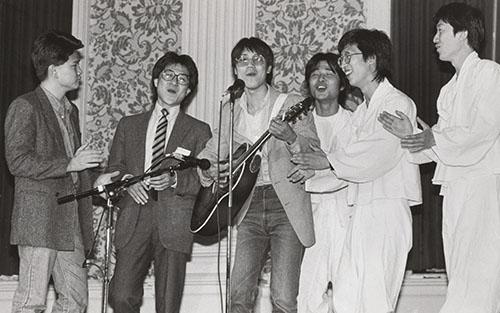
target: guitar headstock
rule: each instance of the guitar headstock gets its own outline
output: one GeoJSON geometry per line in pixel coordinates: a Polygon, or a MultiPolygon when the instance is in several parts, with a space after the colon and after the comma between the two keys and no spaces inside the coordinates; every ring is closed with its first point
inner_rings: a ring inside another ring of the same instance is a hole
{"type": "Polygon", "coordinates": [[[300,118],[302,114],[307,115],[310,110],[312,110],[314,102],[314,98],[310,97],[309,97],[307,98],[306,98],[300,102],[290,107],[285,113],[283,120],[287,122],[294,122],[299,118],[300,118]]]}

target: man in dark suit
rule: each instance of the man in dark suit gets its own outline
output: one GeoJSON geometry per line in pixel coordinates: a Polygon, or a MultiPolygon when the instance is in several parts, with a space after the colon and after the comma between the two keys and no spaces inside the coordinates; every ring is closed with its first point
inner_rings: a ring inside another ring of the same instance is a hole
{"type": "Polygon", "coordinates": [[[82,267],[85,249],[89,249],[92,235],[92,220],[91,201],[87,198],[74,202],[58,205],[56,201],[58,195],[72,194],[90,188],[90,180],[86,169],[98,166],[103,160],[102,152],[88,149],[88,143],[81,146],[77,107],[66,98],[66,92],[79,88],[81,72],[79,65],[80,55],[77,50],[83,47],[82,42],[69,34],[52,31],[41,35],[35,40],[32,53],[32,60],[37,76],[42,82],[36,89],[15,99],[10,105],[5,122],[6,160],[10,171],[15,178],[15,192],[12,218],[11,243],[17,245],[20,258],[19,284],[14,296],[12,312],[40,312],[45,310],[49,279],[53,279],[58,296],[52,312],[84,312],[87,305],[87,271],[82,267]]]}
{"type": "MultiPolygon", "coordinates": [[[[195,199],[200,186],[199,180],[195,167],[166,173],[132,185],[127,190],[127,195],[117,204],[121,208],[118,218],[114,241],[117,252],[115,270],[110,289],[110,304],[116,312],[138,312],[142,301],[144,280],[152,261],[154,261],[156,312],[179,313],[184,281],[186,264],[192,249],[192,235],[189,230],[190,221],[195,199]]],[[[189,56],[168,52],[158,60],[153,69],[152,78],[152,86],[154,105],[153,109],[141,114],[125,117],[119,122],[113,141],[109,161],[109,171],[118,170],[124,175],[140,175],[149,169],[166,168],[174,165],[180,161],[168,159],[161,162],[161,157],[182,148],[189,151],[191,155],[197,155],[204,147],[211,134],[210,129],[208,125],[184,113],[182,109],[189,103],[197,87],[198,81],[198,72],[195,64],[189,56]]]]}

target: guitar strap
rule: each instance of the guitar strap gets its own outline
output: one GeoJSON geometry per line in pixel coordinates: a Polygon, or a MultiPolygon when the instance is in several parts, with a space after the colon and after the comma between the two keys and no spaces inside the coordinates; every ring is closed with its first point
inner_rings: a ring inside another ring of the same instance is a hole
{"type": "MultiPolygon", "coordinates": [[[[283,105],[287,97],[287,94],[283,93],[280,93],[274,103],[272,108],[271,113],[269,116],[268,125],[269,125],[272,119],[276,116],[277,116],[283,105]]],[[[260,155],[264,145],[262,145],[259,149],[258,154],[260,155]]]]}
{"type": "Polygon", "coordinates": [[[274,101],[273,107],[271,113],[269,117],[269,121],[268,122],[270,123],[272,119],[276,116],[277,116],[285,101],[287,97],[287,94],[282,93],[280,94],[279,94],[275,102],[274,101]]]}

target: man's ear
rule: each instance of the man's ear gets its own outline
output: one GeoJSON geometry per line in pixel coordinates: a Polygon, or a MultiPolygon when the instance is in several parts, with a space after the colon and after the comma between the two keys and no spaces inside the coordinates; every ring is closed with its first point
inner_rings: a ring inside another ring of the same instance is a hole
{"type": "Polygon", "coordinates": [[[47,69],[47,76],[56,77],[57,75],[57,74],[56,70],[55,65],[51,64],[47,69]]]}
{"type": "Polygon", "coordinates": [[[153,84],[156,89],[158,85],[158,78],[157,78],[153,80],[153,84]]]}
{"type": "Polygon", "coordinates": [[[272,70],[272,66],[270,65],[267,67],[266,74],[270,74],[272,70]]]}
{"type": "Polygon", "coordinates": [[[369,56],[367,59],[367,63],[372,64],[376,64],[376,55],[371,55],[373,56],[369,56]]]}
{"type": "Polygon", "coordinates": [[[455,37],[459,38],[458,39],[466,41],[468,44],[468,39],[467,41],[468,35],[468,31],[466,30],[462,30],[464,31],[460,31],[455,34],[455,37]]]}

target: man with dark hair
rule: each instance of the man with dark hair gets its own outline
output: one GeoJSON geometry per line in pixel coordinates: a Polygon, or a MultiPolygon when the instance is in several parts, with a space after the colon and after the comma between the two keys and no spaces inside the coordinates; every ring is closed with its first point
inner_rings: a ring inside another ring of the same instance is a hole
{"type": "MultiPolygon", "coordinates": [[[[314,244],[314,236],[310,197],[305,191],[303,185],[290,183],[285,175],[294,166],[290,161],[293,152],[308,151],[311,145],[320,146],[310,114],[291,126],[280,118],[285,111],[301,99],[297,96],[280,93],[269,84],[272,75],[273,63],[273,54],[271,48],[260,39],[252,37],[241,39],[232,50],[231,57],[234,76],[245,82],[244,94],[235,102],[234,109],[235,122],[234,133],[235,148],[244,143],[254,143],[267,129],[272,136],[261,151],[262,161],[260,172],[248,206],[242,209],[237,231],[236,255],[231,277],[231,313],[253,313],[258,289],[258,278],[270,251],[272,264],[271,275],[271,299],[274,312],[297,312],[297,299],[300,269],[304,248],[314,244]]],[[[222,114],[221,127],[213,132],[216,133],[199,156],[211,160],[211,169],[199,171],[203,186],[210,186],[217,178],[217,152],[219,146],[221,161],[229,156],[229,105],[224,105],[222,114]],[[220,143],[217,135],[220,131],[220,143]]],[[[227,171],[227,164],[220,164],[221,171],[227,171]]]]}
{"type": "Polygon", "coordinates": [[[448,278],[448,289],[446,301],[440,313],[498,313],[500,309],[500,107],[500,66],[496,62],[479,58],[478,53],[484,39],[484,18],[479,10],[463,3],[451,3],[440,8],[434,18],[436,32],[433,40],[440,60],[450,62],[457,72],[442,89],[437,100],[438,122],[432,128],[420,121],[424,131],[416,130],[403,113],[396,115],[385,112],[379,118],[385,128],[401,139],[401,146],[411,152],[415,163],[437,162],[433,183],[441,185],[441,193],[443,197],[443,235],[444,253],[448,278]]]}
{"type": "MultiPolygon", "coordinates": [[[[139,312],[142,301],[144,281],[151,263],[154,262],[156,312],[179,313],[184,283],[186,263],[191,253],[193,237],[189,229],[194,202],[200,186],[198,175],[195,167],[173,172],[166,171],[165,173],[137,183],[127,188],[127,195],[117,204],[121,209],[117,222],[114,241],[116,252],[116,263],[114,273],[110,286],[110,304],[116,312],[139,312]]],[[[176,165],[179,161],[169,159],[162,161],[165,155],[182,148],[193,156],[200,152],[211,135],[210,129],[207,124],[184,113],[183,109],[189,102],[198,85],[198,71],[194,62],[190,56],[168,52],[155,63],[151,81],[154,104],[152,110],[139,114],[122,118],[118,124],[111,148],[108,171],[119,170],[123,178],[176,165]]]]}
{"type": "Polygon", "coordinates": [[[314,222],[314,229],[316,240],[315,245],[306,249],[301,269],[298,303],[298,313],[309,313],[318,312],[325,303],[323,298],[327,288],[328,284],[337,280],[337,270],[343,248],[348,223],[352,208],[347,205],[346,194],[347,196],[346,182],[338,179],[331,170],[326,154],[333,151],[342,145],[342,141],[347,138],[344,130],[349,127],[351,112],[343,108],[346,99],[351,90],[348,80],[338,64],[339,55],[331,53],[317,53],[306,63],[304,86],[307,95],[314,99],[314,109],[312,113],[314,121],[321,144],[321,148],[316,151],[297,153],[292,158],[292,162],[309,165],[314,171],[314,176],[306,180],[305,185],[306,191],[310,192],[314,222]]]}
{"type": "Polygon", "coordinates": [[[11,243],[17,245],[20,257],[19,284],[14,296],[12,312],[40,312],[45,310],[49,279],[53,279],[57,296],[53,312],[85,312],[88,300],[86,268],[81,268],[85,258],[84,251],[90,249],[92,234],[92,202],[87,198],[59,205],[56,201],[58,195],[72,194],[86,190],[91,187],[87,169],[97,167],[103,160],[102,152],[88,149],[89,143],[81,145],[77,107],[66,98],[65,93],[79,88],[81,72],[79,65],[80,55],[77,50],[83,47],[81,41],[66,33],[51,31],[41,35],[33,42],[32,59],[37,76],[41,82],[35,90],[19,97],[11,103],[5,121],[6,158],[9,169],[15,178],[15,196],[12,218],[11,243]]]}
{"type": "MultiPolygon", "coordinates": [[[[340,54],[339,63],[351,85],[360,88],[365,100],[352,115],[350,126],[345,132],[345,142],[338,148],[326,154],[329,162],[328,166],[336,177],[347,182],[347,202],[354,207],[353,215],[348,228],[344,250],[341,257],[337,278],[333,285],[333,303],[336,313],[394,312],[405,269],[407,254],[411,247],[412,235],[410,206],[421,203],[421,190],[418,166],[411,164],[407,159],[408,153],[401,148],[399,140],[386,131],[377,121],[377,116],[384,110],[391,111],[400,110],[415,118],[416,114],[415,105],[411,99],[391,85],[387,78],[390,74],[391,54],[391,44],[389,38],[382,32],[377,30],[355,29],[343,35],[338,46],[340,54]]],[[[302,166],[302,170],[315,169],[310,163],[295,157],[293,161],[302,166]]]]}

